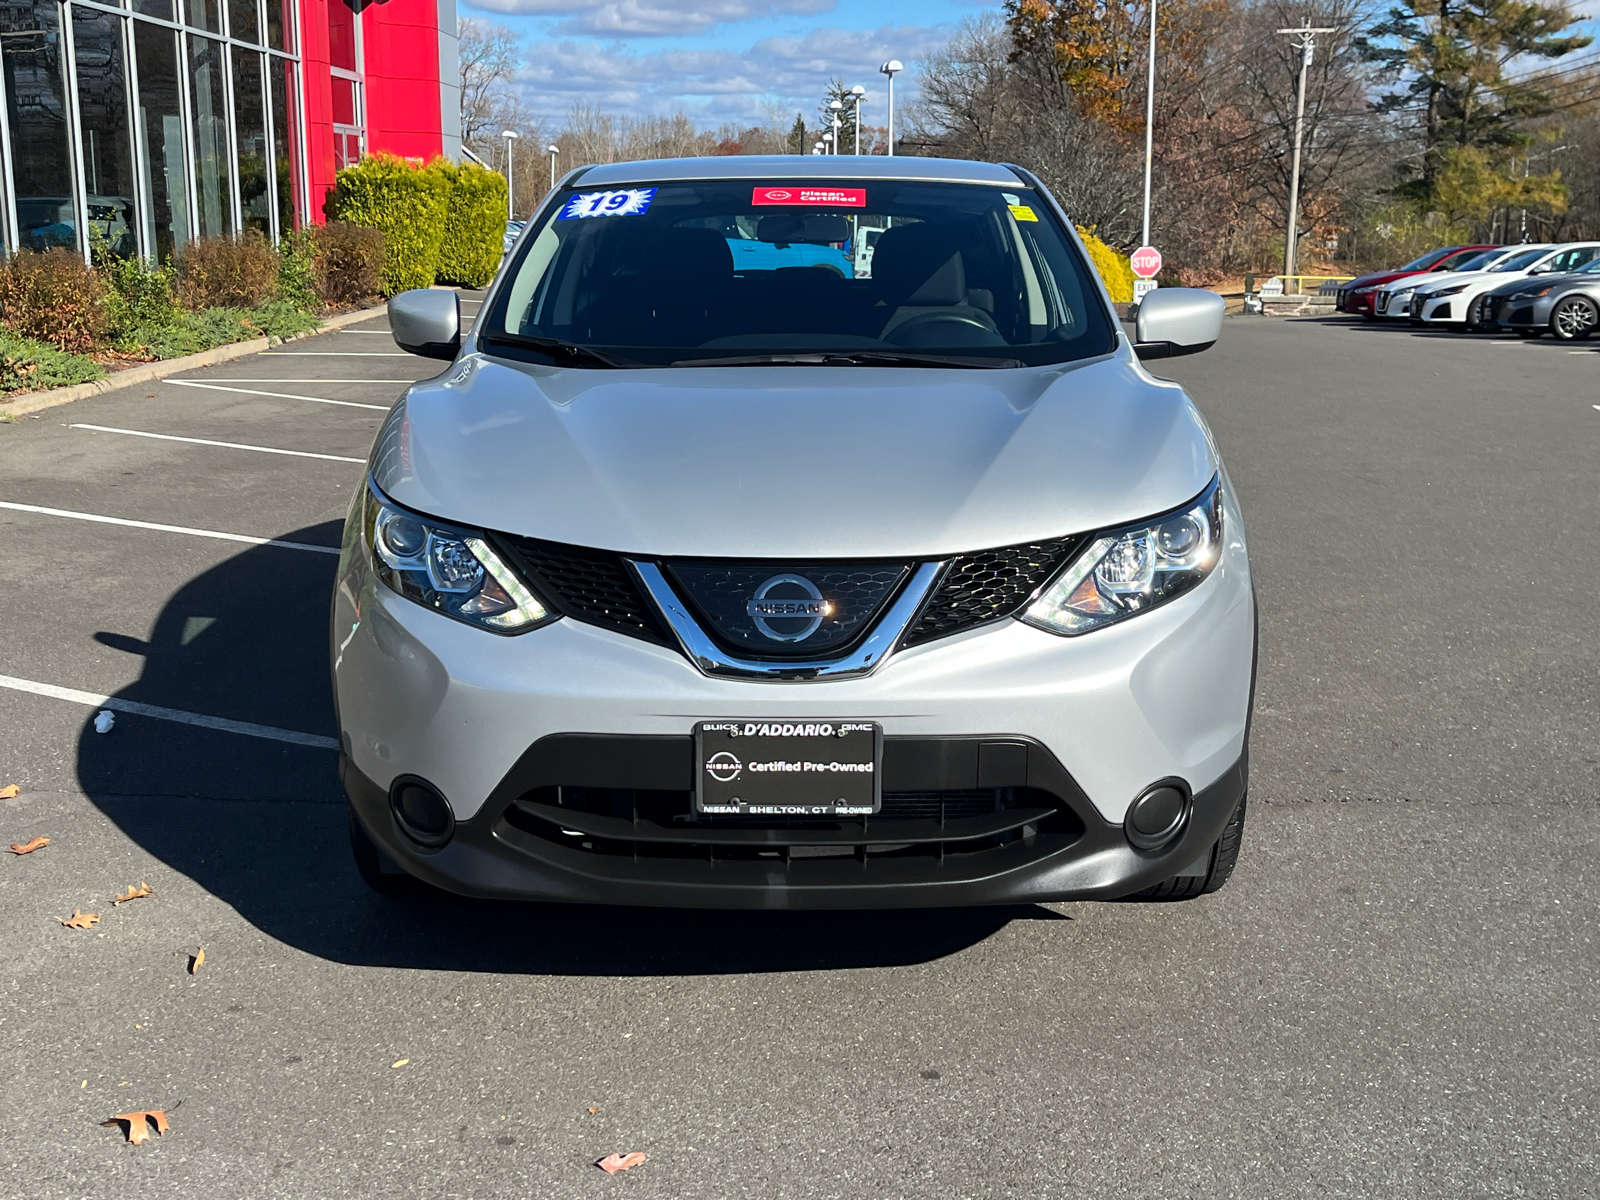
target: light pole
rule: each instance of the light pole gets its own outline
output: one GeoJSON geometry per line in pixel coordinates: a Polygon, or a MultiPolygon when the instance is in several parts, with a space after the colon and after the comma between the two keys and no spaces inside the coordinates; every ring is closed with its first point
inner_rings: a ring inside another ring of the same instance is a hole
{"type": "Polygon", "coordinates": [[[829,106],[831,113],[833,140],[832,150],[834,154],[839,154],[839,135],[841,128],[840,115],[843,110],[843,102],[836,98],[830,102],[829,106]]]}
{"type": "Polygon", "coordinates": [[[502,136],[506,139],[507,153],[508,211],[508,220],[514,220],[514,185],[513,152],[514,142],[521,137],[515,130],[507,129],[502,131],[502,136]]]}
{"type": "Polygon", "coordinates": [[[861,85],[855,85],[851,90],[850,94],[854,97],[855,105],[855,153],[858,157],[861,153],[861,106],[867,90],[861,85]]]}
{"type": "MultiPolygon", "coordinates": [[[[1521,225],[1520,242],[1524,244],[1528,243],[1527,226],[1527,209],[1524,205],[1521,211],[1521,225]]],[[[1570,147],[1564,144],[1546,150],[1547,167],[1554,153],[1566,150],[1570,147]]],[[[1524,181],[1528,178],[1531,159],[1531,152],[1525,153],[1524,170],[1524,181]]]]}
{"type": "Polygon", "coordinates": [[[1142,246],[1150,246],[1151,185],[1153,149],[1153,127],[1155,80],[1157,12],[1158,0],[1150,0],[1149,58],[1148,62],[1143,203],[1142,246]]]}
{"type": "Polygon", "coordinates": [[[556,181],[556,171],[557,157],[559,153],[559,146],[552,144],[548,146],[546,151],[550,158],[550,187],[552,191],[556,181]]]}
{"type": "Polygon", "coordinates": [[[1278,29],[1279,35],[1290,35],[1298,38],[1301,57],[1299,72],[1295,129],[1293,145],[1286,238],[1284,278],[1285,296],[1289,293],[1296,266],[1298,234],[1298,214],[1300,170],[1303,134],[1306,81],[1308,68],[1312,60],[1316,34],[1338,32],[1334,27],[1310,27],[1308,20],[1301,28],[1278,29]]]}
{"type": "Polygon", "coordinates": [[[836,148],[833,146],[834,136],[832,132],[824,132],[821,136],[821,141],[825,148],[823,153],[832,154],[836,152],[836,148]]]}
{"type": "Polygon", "coordinates": [[[894,152],[894,75],[904,69],[903,64],[898,60],[890,60],[880,66],[880,72],[888,76],[888,154],[892,156],[894,152]]]}

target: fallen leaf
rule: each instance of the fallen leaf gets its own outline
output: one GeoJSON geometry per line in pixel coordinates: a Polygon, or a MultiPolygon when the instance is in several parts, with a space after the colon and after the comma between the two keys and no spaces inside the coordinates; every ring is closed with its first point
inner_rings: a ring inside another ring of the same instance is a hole
{"type": "Polygon", "coordinates": [[[646,1155],[641,1152],[631,1152],[625,1155],[619,1155],[614,1152],[595,1162],[595,1165],[609,1174],[613,1174],[630,1169],[643,1163],[646,1159],[646,1155]]]}
{"type": "Polygon", "coordinates": [[[19,785],[11,784],[0,788],[0,799],[9,799],[14,798],[19,795],[21,790],[19,785]]]}
{"type": "Polygon", "coordinates": [[[586,1110],[591,1114],[598,1114],[601,1110],[597,1107],[591,1106],[586,1110]]]}
{"type": "Polygon", "coordinates": [[[9,848],[10,852],[17,856],[29,854],[48,845],[50,841],[48,837],[38,836],[25,843],[13,843],[9,848]]]}
{"type": "Polygon", "coordinates": [[[405,1066],[410,1062],[410,1058],[403,1058],[391,1064],[391,1069],[399,1068],[405,1066]]]}
{"type": "Polygon", "coordinates": [[[194,975],[204,963],[206,958],[205,952],[203,948],[197,948],[197,951],[190,957],[187,969],[189,974],[194,975]]]}
{"type": "Polygon", "coordinates": [[[91,913],[85,913],[75,909],[73,917],[61,920],[61,924],[65,927],[79,929],[88,929],[100,920],[99,914],[91,913]]]}
{"type": "Polygon", "coordinates": [[[164,1135],[169,1127],[166,1110],[145,1110],[118,1114],[100,1124],[105,1127],[123,1126],[127,1142],[138,1146],[148,1140],[150,1127],[153,1123],[158,1135],[164,1135]]]}
{"type": "Polygon", "coordinates": [[[146,882],[142,882],[136,887],[130,884],[126,893],[115,896],[113,903],[117,906],[135,899],[153,895],[153,891],[146,882]]]}

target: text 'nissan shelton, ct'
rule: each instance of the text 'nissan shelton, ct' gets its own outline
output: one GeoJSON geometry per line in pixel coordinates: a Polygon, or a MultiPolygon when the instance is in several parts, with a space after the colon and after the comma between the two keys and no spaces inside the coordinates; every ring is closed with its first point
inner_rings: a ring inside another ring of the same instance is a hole
{"type": "Polygon", "coordinates": [[[1222,328],[1221,297],[1182,289],[1157,290],[1143,304],[1129,342],[1066,216],[1034,177],[1017,167],[918,158],[728,157],[615,164],[574,171],[530,220],[465,337],[453,292],[405,292],[389,306],[395,341],[453,365],[405,393],[383,425],[345,531],[330,633],[352,842],[364,877],[379,889],[408,874],[463,895],[632,904],[783,908],[930,906],[1148,895],[1185,898],[1220,888],[1236,863],[1244,818],[1257,620],[1241,515],[1209,429],[1185,392],[1146,373],[1138,359],[1205,350],[1222,328]]]}

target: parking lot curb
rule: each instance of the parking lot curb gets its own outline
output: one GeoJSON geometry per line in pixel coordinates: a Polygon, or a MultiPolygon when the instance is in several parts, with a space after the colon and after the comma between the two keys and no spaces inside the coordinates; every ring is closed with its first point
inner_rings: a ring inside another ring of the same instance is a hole
{"type": "Polygon", "coordinates": [[[387,314],[386,305],[353,312],[335,315],[321,321],[317,329],[283,339],[265,337],[227,344],[191,355],[150,363],[120,371],[94,382],[37,392],[22,393],[8,400],[0,398],[0,415],[24,415],[125,387],[154,381],[188,370],[246,357],[266,350],[271,346],[321,334],[387,314]]]}

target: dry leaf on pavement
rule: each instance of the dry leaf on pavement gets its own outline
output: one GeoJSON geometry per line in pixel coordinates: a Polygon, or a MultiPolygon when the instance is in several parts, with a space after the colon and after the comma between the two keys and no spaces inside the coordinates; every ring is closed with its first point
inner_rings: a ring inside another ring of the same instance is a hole
{"type": "Polygon", "coordinates": [[[127,1142],[138,1146],[148,1140],[150,1127],[153,1123],[158,1135],[164,1135],[169,1127],[166,1110],[144,1110],[113,1115],[109,1120],[100,1123],[105,1127],[123,1126],[127,1142]]]}
{"type": "Polygon", "coordinates": [[[197,948],[196,952],[190,956],[187,969],[189,974],[194,975],[204,963],[206,958],[205,952],[203,948],[197,948]]]}
{"type": "Polygon", "coordinates": [[[609,1174],[613,1174],[630,1169],[643,1163],[646,1159],[646,1155],[641,1152],[632,1152],[625,1155],[619,1155],[614,1152],[598,1160],[595,1165],[609,1174]]]}
{"type": "Polygon", "coordinates": [[[601,1110],[597,1107],[591,1106],[587,1108],[588,1113],[593,1114],[598,1114],[601,1110]]]}
{"type": "Polygon", "coordinates": [[[80,910],[75,910],[73,916],[66,919],[59,919],[62,925],[69,928],[80,929],[88,929],[100,920],[99,914],[91,913],[84,913],[80,910]]]}
{"type": "Polygon", "coordinates": [[[402,1067],[406,1065],[410,1062],[410,1058],[403,1058],[391,1064],[391,1069],[394,1069],[402,1067]]]}
{"type": "Polygon", "coordinates": [[[142,882],[136,887],[130,884],[126,893],[117,895],[112,903],[117,906],[135,899],[153,895],[153,891],[146,882],[142,882]]]}
{"type": "Polygon", "coordinates": [[[22,855],[29,854],[48,845],[50,841],[49,837],[37,836],[25,843],[12,843],[8,850],[15,855],[22,855]]]}
{"type": "Polygon", "coordinates": [[[20,786],[15,784],[11,784],[0,788],[0,799],[9,799],[14,798],[20,794],[20,786]]]}

